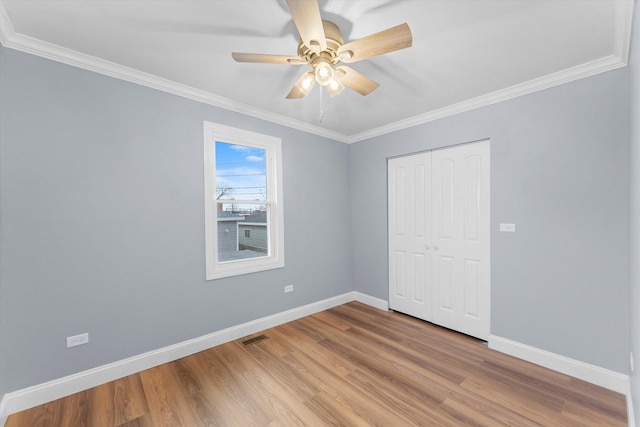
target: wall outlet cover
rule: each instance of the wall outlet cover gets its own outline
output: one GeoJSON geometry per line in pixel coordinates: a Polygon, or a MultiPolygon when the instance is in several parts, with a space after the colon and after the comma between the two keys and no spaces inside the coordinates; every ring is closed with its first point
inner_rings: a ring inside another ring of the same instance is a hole
{"type": "Polygon", "coordinates": [[[84,333],[82,334],[69,337],[66,338],[66,344],[67,348],[68,348],[80,345],[87,344],[89,341],[89,337],[88,333],[84,333]]]}
{"type": "Polygon", "coordinates": [[[500,226],[500,231],[503,232],[515,232],[516,230],[516,226],[515,224],[505,223],[501,223],[500,226]]]}

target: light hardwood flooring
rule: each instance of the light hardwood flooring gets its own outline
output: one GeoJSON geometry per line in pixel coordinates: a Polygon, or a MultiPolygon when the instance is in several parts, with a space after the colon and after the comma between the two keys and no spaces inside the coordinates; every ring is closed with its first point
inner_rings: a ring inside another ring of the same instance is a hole
{"type": "Polygon", "coordinates": [[[625,396],[488,349],[486,343],[398,313],[382,311],[353,302],[264,331],[266,339],[244,346],[240,339],[158,367],[10,416],[5,427],[127,426],[180,426],[187,427],[210,426],[455,426],[466,425],[489,426],[626,426],[625,396]]]}

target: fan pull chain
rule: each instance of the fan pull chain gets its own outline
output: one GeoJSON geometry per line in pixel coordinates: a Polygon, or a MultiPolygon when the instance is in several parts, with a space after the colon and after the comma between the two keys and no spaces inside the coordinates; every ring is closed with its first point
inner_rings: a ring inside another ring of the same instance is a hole
{"type": "Polygon", "coordinates": [[[319,119],[319,123],[322,123],[323,117],[323,92],[322,87],[319,88],[320,96],[320,110],[319,119]]]}

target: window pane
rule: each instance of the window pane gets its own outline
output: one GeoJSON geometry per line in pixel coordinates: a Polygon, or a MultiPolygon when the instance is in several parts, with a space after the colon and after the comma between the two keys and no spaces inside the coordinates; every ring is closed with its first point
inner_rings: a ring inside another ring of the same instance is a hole
{"type": "Polygon", "coordinates": [[[242,203],[219,203],[217,215],[218,257],[220,262],[224,262],[269,256],[268,224],[267,217],[268,213],[266,205],[242,203]]]}
{"type": "Polygon", "coordinates": [[[279,138],[204,121],[204,160],[206,279],[210,280],[284,267],[284,224],[282,204],[282,144],[279,138]]]}
{"type": "Polygon", "coordinates": [[[216,141],[216,187],[218,234],[218,260],[222,262],[268,256],[268,232],[266,206],[253,203],[246,203],[246,201],[266,200],[267,196],[266,173],[266,150],[258,148],[216,141]]]}
{"type": "Polygon", "coordinates": [[[266,150],[247,146],[216,141],[216,200],[249,200],[254,201],[267,199],[266,164],[266,150]]]}

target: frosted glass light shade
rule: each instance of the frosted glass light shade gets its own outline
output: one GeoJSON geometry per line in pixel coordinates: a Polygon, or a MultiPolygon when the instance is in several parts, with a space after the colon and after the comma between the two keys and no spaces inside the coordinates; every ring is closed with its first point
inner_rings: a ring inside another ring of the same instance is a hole
{"type": "Polygon", "coordinates": [[[333,67],[329,63],[323,62],[319,62],[315,67],[315,79],[320,85],[327,86],[331,82],[333,78],[335,73],[333,67]]]}
{"type": "Polygon", "coordinates": [[[334,77],[329,83],[327,87],[327,89],[331,97],[333,97],[339,94],[343,91],[345,87],[338,77],[334,77]]]}
{"type": "Polygon", "coordinates": [[[296,82],[295,86],[306,96],[310,93],[315,83],[314,72],[310,71],[301,76],[301,78],[296,82]]]}

